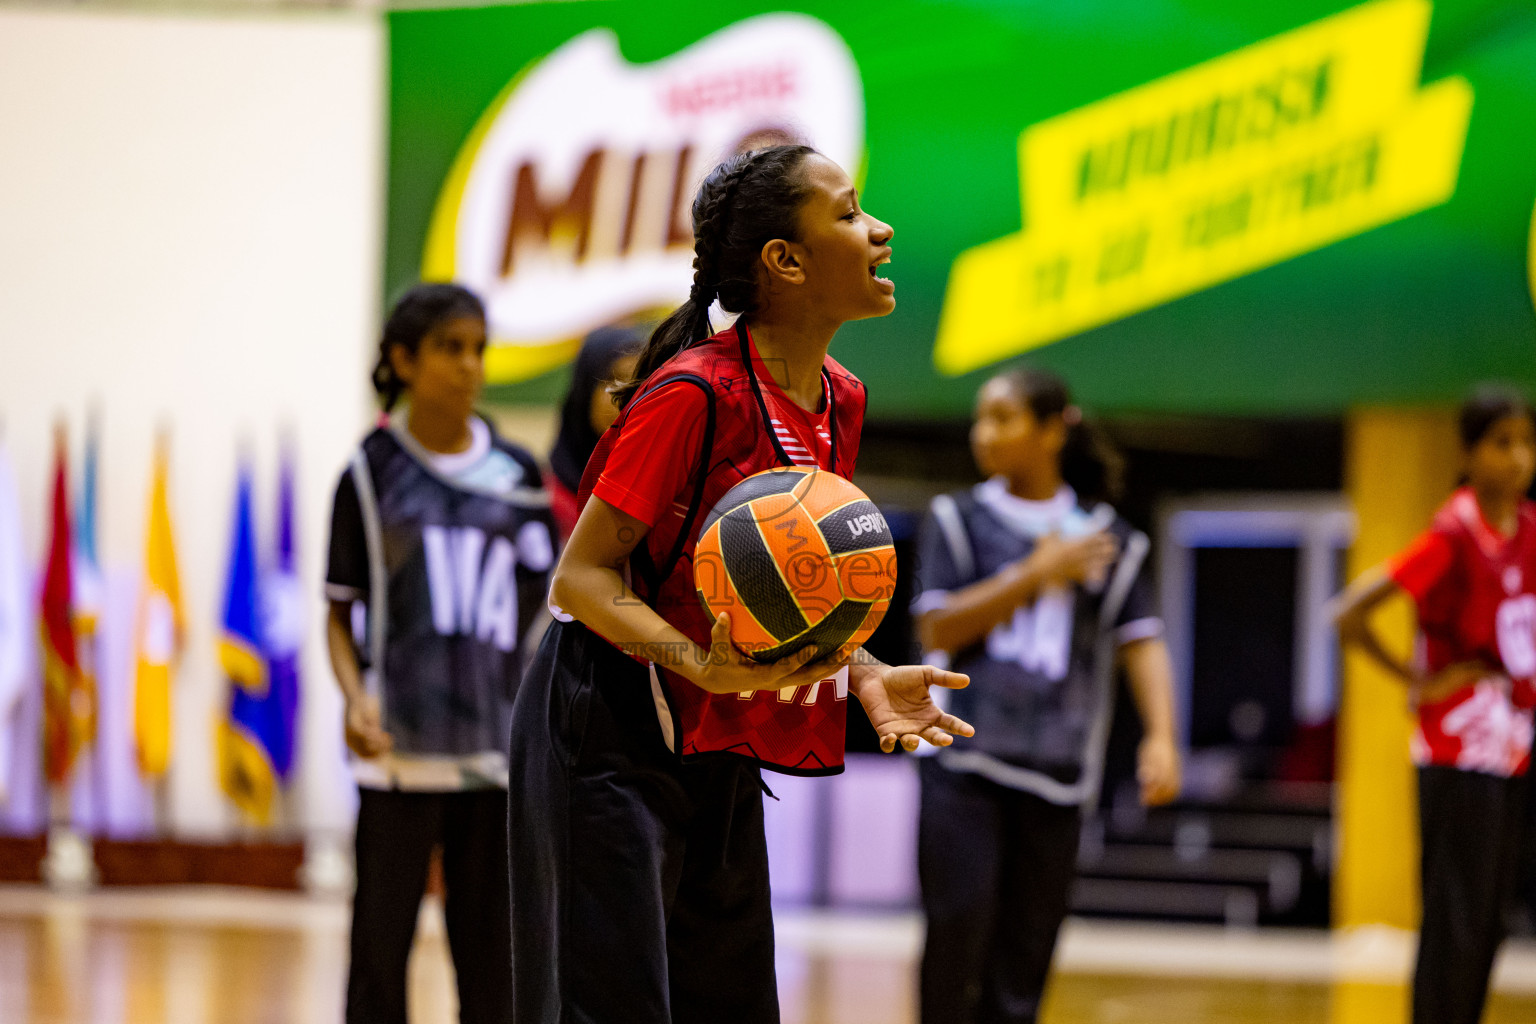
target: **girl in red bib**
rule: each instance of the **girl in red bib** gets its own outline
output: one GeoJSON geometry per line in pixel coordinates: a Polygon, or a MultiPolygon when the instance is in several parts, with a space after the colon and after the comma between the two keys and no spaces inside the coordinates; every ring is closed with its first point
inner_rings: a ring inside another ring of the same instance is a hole
{"type": "Polygon", "coordinates": [[[1524,498],[1536,473],[1536,429],[1530,404],[1516,392],[1492,388],[1473,395],[1460,410],[1460,433],[1465,455],[1464,482],[1436,514],[1429,529],[1386,565],[1358,580],[1342,595],[1338,617],[1341,641],[1354,644],[1407,685],[1419,719],[1411,747],[1419,778],[1423,918],[1413,985],[1414,1024],[1474,1024],[1481,1017],[1493,961],[1504,934],[1502,913],[1513,887],[1536,700],[1536,506],[1524,498]],[[1414,662],[1408,665],[1389,652],[1369,624],[1372,610],[1399,591],[1409,596],[1417,611],[1420,641],[1414,662]]]}
{"type": "Polygon", "coordinates": [[[704,516],[730,486],[773,466],[812,465],[851,478],[865,405],[863,384],[826,354],[841,323],[890,313],[895,286],[879,275],[893,231],[860,208],[856,191],[841,168],[807,146],[777,146],[737,156],[711,172],[694,202],[695,276],[689,300],[659,326],[640,355],[633,382],[616,393],[623,411],[593,452],[580,487],[581,512],[550,589],[557,616],[529,670],[513,711],[511,761],[516,784],[510,812],[514,1002],[518,1024],[721,1024],[770,1024],[778,1019],[760,768],[805,775],[841,771],[847,697],[861,701],[887,750],[945,743],[971,729],[932,703],[929,686],[964,686],[966,677],[924,666],[888,667],[857,652],[838,651],[815,662],[812,649],[765,666],[747,659],[731,644],[729,616],[706,617],[694,586],[692,553],[704,516]],[[739,317],[729,329],[712,335],[708,309],[713,301],[739,317]]]}

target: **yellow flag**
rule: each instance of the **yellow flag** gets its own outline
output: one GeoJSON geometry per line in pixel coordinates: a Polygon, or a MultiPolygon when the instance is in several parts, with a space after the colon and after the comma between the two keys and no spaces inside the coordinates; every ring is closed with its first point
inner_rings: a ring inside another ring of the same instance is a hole
{"type": "Polygon", "coordinates": [[[168,765],[171,746],[171,678],[183,634],[183,613],[175,547],[167,497],[168,439],[163,433],[157,440],[146,540],[144,573],[137,618],[134,725],[137,754],[141,773],[151,777],[163,775],[168,765]]]}

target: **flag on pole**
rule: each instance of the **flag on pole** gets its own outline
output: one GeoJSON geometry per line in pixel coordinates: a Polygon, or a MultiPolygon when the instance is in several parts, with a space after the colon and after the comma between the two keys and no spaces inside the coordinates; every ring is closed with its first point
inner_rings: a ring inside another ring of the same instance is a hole
{"type": "Polygon", "coordinates": [[[0,806],[8,802],[11,786],[12,753],[19,709],[28,661],[25,650],[32,641],[34,627],[29,599],[30,581],[21,529],[19,500],[8,450],[0,443],[0,806]]]}
{"type": "Polygon", "coordinates": [[[44,677],[44,766],[47,780],[57,786],[67,783],[94,716],[94,701],[81,676],[74,631],[70,516],[67,493],[67,450],[63,425],[55,430],[55,463],[50,544],[40,600],[39,626],[44,677]]]}
{"type": "Polygon", "coordinates": [[[92,416],[88,425],[84,451],[82,485],[74,524],[71,573],[72,611],[81,689],[91,697],[91,715],[85,740],[89,742],[95,739],[98,698],[98,629],[104,601],[104,581],[97,552],[97,474],[98,434],[96,418],[92,416]]]}
{"type": "Polygon", "coordinates": [[[223,607],[219,658],[230,685],[227,717],[220,727],[219,760],[220,783],[225,793],[248,819],[260,825],[270,823],[276,789],[276,772],[269,750],[271,693],[261,638],[250,466],[242,462],[238,478],[234,522],[223,607]]]}
{"type": "Polygon", "coordinates": [[[279,780],[285,785],[290,778],[294,758],[299,687],[299,653],[306,622],[304,591],[297,574],[295,559],[294,462],[291,444],[284,443],[280,457],[276,531],[273,555],[261,583],[262,612],[261,633],[269,683],[269,696],[259,716],[271,764],[279,780]]]}
{"type": "Polygon", "coordinates": [[[139,597],[135,637],[134,738],[140,772],[147,777],[160,777],[168,769],[172,732],[171,695],[172,670],[180,652],[184,623],[176,551],[168,503],[169,437],[164,431],[157,437],[148,514],[142,584],[139,597]]]}

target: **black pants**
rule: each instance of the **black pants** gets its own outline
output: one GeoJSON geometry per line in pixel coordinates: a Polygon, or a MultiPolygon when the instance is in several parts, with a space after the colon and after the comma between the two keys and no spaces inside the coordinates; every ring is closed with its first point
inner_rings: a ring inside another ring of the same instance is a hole
{"type": "Polygon", "coordinates": [[[1423,912],[1420,943],[1413,982],[1413,1024],[1475,1024],[1482,1017],[1493,961],[1505,934],[1504,913],[1513,889],[1524,815],[1524,781],[1442,767],[1419,769],[1419,798],[1422,853],[1421,870],[1423,912]]]}
{"type": "Polygon", "coordinates": [[[361,789],[356,836],[357,886],[353,904],[346,1014],[347,1024],[405,1024],[407,1017],[407,964],[434,846],[442,846],[446,927],[457,980],[462,1024],[506,1024],[511,1018],[506,833],[507,793],[499,789],[448,793],[423,793],[361,789]]]}
{"type": "Polygon", "coordinates": [[[547,633],[514,703],[511,745],[513,788],[510,812],[514,997],[517,1024],[775,1024],[779,1019],[760,775],[753,765],[721,758],[683,765],[665,748],[645,671],[580,625],[555,623],[547,633]]]}
{"type": "Polygon", "coordinates": [[[921,1024],[1029,1024],[1037,1019],[1060,925],[1067,913],[1080,833],[1080,812],[1076,806],[1059,806],[1027,793],[1001,786],[978,775],[946,770],[933,757],[920,764],[919,876],[927,927],[920,972],[921,1024]]]}

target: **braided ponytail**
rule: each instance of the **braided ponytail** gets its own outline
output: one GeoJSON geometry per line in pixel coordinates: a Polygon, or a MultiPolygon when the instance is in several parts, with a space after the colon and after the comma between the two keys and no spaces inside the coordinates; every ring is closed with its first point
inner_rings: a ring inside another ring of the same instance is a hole
{"type": "Polygon", "coordinates": [[[633,379],[613,388],[614,399],[622,409],[655,370],[674,356],[713,334],[708,309],[717,298],[723,310],[745,315],[756,309],[757,263],[763,246],[775,238],[795,239],[798,212],[807,192],[798,173],[800,162],[815,150],[803,145],[781,145],[740,154],[718,165],[705,179],[693,203],[694,276],[688,299],[656,327],[638,358],[633,379]]]}

